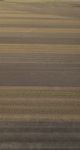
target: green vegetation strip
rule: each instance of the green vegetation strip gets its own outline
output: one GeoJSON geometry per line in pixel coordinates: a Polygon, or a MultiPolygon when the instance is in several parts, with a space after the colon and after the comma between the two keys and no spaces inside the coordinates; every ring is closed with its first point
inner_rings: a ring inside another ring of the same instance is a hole
{"type": "Polygon", "coordinates": [[[51,89],[52,90],[48,89],[50,90],[46,89],[37,89],[39,90],[35,89],[27,89],[25,88],[21,89],[15,88],[11,89],[7,88],[9,89],[5,88],[1,88],[3,89],[0,88],[0,98],[3,97],[1,98],[6,98],[4,97],[9,98],[20,98],[18,97],[22,98],[23,97],[24,98],[29,97],[33,97],[31,98],[35,97],[33,98],[38,97],[59,97],[70,98],[74,98],[72,97],[77,98],[79,98],[80,96],[80,89],[78,89],[76,90],[77,89],[71,90],[72,89],[68,90],[63,90],[65,89],[61,90],[63,89],[59,90],[61,89],[57,90],[51,89]]]}

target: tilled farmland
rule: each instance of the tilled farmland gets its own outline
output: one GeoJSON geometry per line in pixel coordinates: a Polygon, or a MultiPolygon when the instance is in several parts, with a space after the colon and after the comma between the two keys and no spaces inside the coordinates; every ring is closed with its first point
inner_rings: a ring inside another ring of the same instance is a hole
{"type": "Polygon", "coordinates": [[[1,1],[0,4],[0,150],[66,150],[80,150],[80,14],[79,3],[58,3],[54,2],[48,3],[36,3],[19,3],[15,2],[11,3],[7,1],[1,1]]]}

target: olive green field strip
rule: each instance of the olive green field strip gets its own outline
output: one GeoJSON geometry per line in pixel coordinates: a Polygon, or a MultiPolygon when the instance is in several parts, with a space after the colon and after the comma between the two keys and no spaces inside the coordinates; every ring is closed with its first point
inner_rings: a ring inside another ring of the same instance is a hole
{"type": "Polygon", "coordinates": [[[43,121],[65,121],[79,121],[80,115],[80,88],[69,88],[71,89],[65,88],[58,89],[54,88],[49,88],[43,87],[45,88],[39,87],[41,88],[34,87],[30,88],[26,87],[18,88],[20,87],[13,87],[9,88],[5,87],[4,88],[0,87],[0,120],[4,120],[21,121],[43,121]]]}

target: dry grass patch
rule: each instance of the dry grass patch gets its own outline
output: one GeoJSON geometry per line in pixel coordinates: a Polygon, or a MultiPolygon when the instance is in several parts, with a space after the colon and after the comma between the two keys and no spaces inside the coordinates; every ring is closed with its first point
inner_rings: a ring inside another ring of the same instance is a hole
{"type": "Polygon", "coordinates": [[[23,53],[48,53],[63,54],[80,54],[80,45],[76,45],[72,46],[74,45],[59,44],[58,45],[54,44],[49,44],[51,45],[45,44],[33,44],[35,45],[31,44],[0,44],[0,53],[5,53],[3,54],[8,53],[12,53],[12,54],[16,53],[20,53],[18,54],[23,53]]]}

